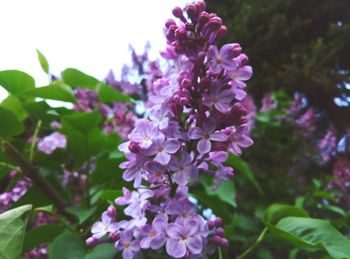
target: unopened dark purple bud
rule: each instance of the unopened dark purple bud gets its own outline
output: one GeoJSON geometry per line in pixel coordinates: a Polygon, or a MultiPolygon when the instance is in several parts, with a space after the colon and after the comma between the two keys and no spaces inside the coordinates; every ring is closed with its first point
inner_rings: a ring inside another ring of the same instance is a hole
{"type": "Polygon", "coordinates": [[[222,21],[221,18],[217,17],[214,17],[210,19],[207,25],[207,27],[210,31],[214,31],[218,30],[221,26],[222,25],[222,21]]]}
{"type": "Polygon", "coordinates": [[[107,214],[113,221],[116,217],[116,208],[114,206],[110,205],[107,210],[107,214]]]}
{"type": "Polygon", "coordinates": [[[175,7],[172,11],[172,13],[175,17],[180,19],[182,22],[186,23],[187,21],[184,16],[183,14],[183,10],[179,7],[175,7]]]}
{"type": "Polygon", "coordinates": [[[186,39],[187,35],[186,30],[183,28],[179,28],[175,30],[175,36],[178,38],[184,40],[182,39],[186,39]]]}
{"type": "Polygon", "coordinates": [[[176,22],[172,19],[168,19],[165,24],[165,27],[168,28],[173,25],[176,26],[176,22]]]}
{"type": "Polygon", "coordinates": [[[198,10],[198,12],[201,12],[205,10],[206,9],[206,5],[204,1],[199,1],[195,3],[196,6],[198,10]]]}
{"type": "Polygon", "coordinates": [[[216,33],[217,38],[222,38],[226,37],[226,36],[228,32],[228,30],[226,26],[224,25],[222,25],[217,32],[217,35],[216,33]]]}
{"type": "Polygon", "coordinates": [[[86,245],[89,247],[92,247],[99,243],[99,240],[93,237],[89,237],[86,241],[86,245]]]}
{"type": "Polygon", "coordinates": [[[215,227],[215,221],[209,220],[208,219],[207,224],[209,229],[211,229],[215,227]]]}
{"type": "Polygon", "coordinates": [[[221,246],[226,247],[229,245],[229,241],[227,239],[223,238],[221,238],[221,246]]]}
{"type": "Polygon", "coordinates": [[[222,238],[220,236],[216,235],[214,235],[211,240],[211,242],[219,246],[221,246],[221,242],[222,238]]]}
{"type": "Polygon", "coordinates": [[[249,58],[244,54],[240,54],[237,58],[239,61],[240,62],[240,66],[246,66],[248,64],[249,60],[249,58]]]}
{"type": "Polygon", "coordinates": [[[110,233],[109,234],[109,240],[113,242],[117,242],[115,241],[119,240],[120,237],[118,232],[112,232],[110,233]]]}
{"type": "Polygon", "coordinates": [[[183,79],[185,80],[182,80],[181,85],[182,87],[187,88],[191,86],[191,81],[187,79],[183,79]]]}
{"type": "Polygon", "coordinates": [[[195,21],[196,20],[198,15],[198,11],[197,6],[196,6],[192,4],[193,5],[190,5],[188,6],[186,11],[187,11],[188,16],[190,17],[192,21],[195,21]]]}
{"type": "Polygon", "coordinates": [[[196,59],[198,65],[202,65],[204,62],[206,55],[206,53],[204,52],[200,52],[197,57],[197,61],[196,59]]]}
{"type": "Polygon", "coordinates": [[[221,225],[223,221],[222,221],[221,217],[217,217],[216,216],[215,221],[216,226],[220,226],[221,225]]]}
{"type": "Polygon", "coordinates": [[[221,227],[220,227],[216,229],[216,234],[222,237],[224,236],[224,229],[221,227]]]}
{"type": "Polygon", "coordinates": [[[186,23],[185,28],[187,31],[194,31],[194,27],[193,23],[186,23]]]}
{"type": "Polygon", "coordinates": [[[129,150],[133,153],[139,153],[140,151],[140,147],[138,142],[132,142],[134,141],[130,142],[129,147],[128,145],[129,150]]]}

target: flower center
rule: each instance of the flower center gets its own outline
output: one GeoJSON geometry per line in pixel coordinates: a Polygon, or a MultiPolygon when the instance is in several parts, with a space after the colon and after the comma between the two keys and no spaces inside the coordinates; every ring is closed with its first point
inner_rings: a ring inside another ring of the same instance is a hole
{"type": "Polygon", "coordinates": [[[185,235],[181,235],[181,240],[187,240],[187,236],[185,235]]]}

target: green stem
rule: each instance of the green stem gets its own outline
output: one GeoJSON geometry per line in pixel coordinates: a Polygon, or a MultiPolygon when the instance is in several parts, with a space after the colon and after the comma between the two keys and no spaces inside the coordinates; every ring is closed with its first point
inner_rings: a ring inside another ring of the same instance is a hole
{"type": "Polygon", "coordinates": [[[6,167],[10,169],[17,170],[18,172],[19,168],[13,165],[7,163],[1,162],[0,163],[0,167],[6,167]]]}
{"type": "Polygon", "coordinates": [[[37,138],[39,131],[40,128],[42,123],[40,119],[37,123],[34,133],[32,140],[31,147],[30,146],[29,161],[31,162],[33,161],[34,151],[37,141],[37,138]]]}
{"type": "Polygon", "coordinates": [[[218,253],[219,259],[223,259],[222,255],[222,251],[220,246],[218,249],[218,253]]]}
{"type": "Polygon", "coordinates": [[[269,229],[265,227],[263,231],[261,233],[257,239],[254,244],[253,244],[242,254],[237,257],[237,259],[241,259],[245,258],[257,248],[263,240],[268,230],[269,229]]]}

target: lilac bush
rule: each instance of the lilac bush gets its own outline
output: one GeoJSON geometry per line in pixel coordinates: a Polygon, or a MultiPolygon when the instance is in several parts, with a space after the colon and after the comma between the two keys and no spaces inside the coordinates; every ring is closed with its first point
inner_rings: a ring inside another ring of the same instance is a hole
{"type": "Polygon", "coordinates": [[[215,189],[219,187],[222,180],[229,180],[233,175],[233,169],[224,165],[230,151],[235,155],[241,155],[242,149],[254,144],[250,138],[245,109],[240,103],[246,96],[245,90],[247,80],[252,76],[252,69],[248,64],[248,59],[238,43],[226,44],[221,47],[217,46],[217,41],[225,36],[227,29],[218,16],[205,11],[205,3],[200,1],[183,9],[177,7],[173,9],[173,14],[178,20],[169,19],[166,23],[165,35],[167,40],[167,48],[161,54],[170,64],[167,70],[162,72],[162,76],[149,83],[146,104],[146,117],[137,121],[134,128],[128,136],[128,140],[119,146],[119,150],[125,153],[127,160],[119,166],[124,169],[123,179],[127,182],[133,182],[134,191],[123,188],[123,195],[115,200],[116,205],[125,207],[123,211],[126,218],[116,219],[116,208],[110,207],[102,215],[102,221],[97,222],[92,228],[92,236],[86,241],[89,246],[109,240],[115,243],[116,250],[122,253],[123,258],[135,258],[141,254],[143,250],[158,250],[163,247],[168,255],[175,258],[189,257],[194,258],[203,258],[213,253],[217,247],[225,246],[229,243],[223,236],[220,218],[209,221],[203,218],[197,211],[196,205],[190,201],[190,186],[205,174],[214,178],[216,183],[215,189]]]}

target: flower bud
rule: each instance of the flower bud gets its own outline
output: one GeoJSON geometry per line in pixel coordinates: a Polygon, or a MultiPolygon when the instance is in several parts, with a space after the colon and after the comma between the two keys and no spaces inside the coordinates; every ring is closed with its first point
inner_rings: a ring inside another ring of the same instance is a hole
{"type": "Polygon", "coordinates": [[[222,237],[224,236],[224,229],[221,227],[220,227],[216,229],[216,234],[222,237]]]}
{"type": "Polygon", "coordinates": [[[139,153],[140,151],[140,147],[138,142],[135,142],[131,141],[128,147],[131,152],[134,153],[139,153]]]}
{"type": "Polygon", "coordinates": [[[168,19],[165,24],[165,27],[169,29],[169,27],[173,25],[176,26],[176,22],[172,19],[168,19]]]}
{"type": "Polygon", "coordinates": [[[223,221],[222,221],[221,217],[217,217],[216,216],[215,221],[216,226],[220,226],[221,225],[223,221]]]}
{"type": "Polygon", "coordinates": [[[186,12],[187,10],[187,13],[191,20],[194,21],[197,19],[198,15],[198,10],[196,5],[191,4],[191,5],[188,6],[186,12]]]}
{"type": "Polygon", "coordinates": [[[109,240],[113,242],[117,242],[115,241],[119,240],[120,237],[118,232],[110,232],[109,235],[109,240]]]}
{"type": "Polygon", "coordinates": [[[99,242],[99,240],[94,237],[90,237],[85,241],[87,246],[90,247],[92,247],[98,244],[99,242]]]}
{"type": "Polygon", "coordinates": [[[107,210],[107,215],[113,220],[115,220],[116,216],[116,208],[114,206],[110,205],[107,210]]]}

